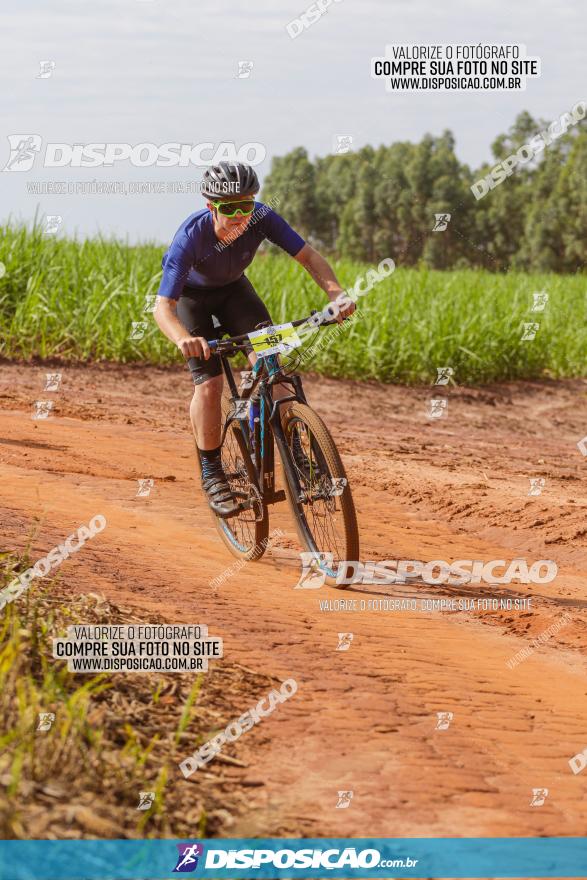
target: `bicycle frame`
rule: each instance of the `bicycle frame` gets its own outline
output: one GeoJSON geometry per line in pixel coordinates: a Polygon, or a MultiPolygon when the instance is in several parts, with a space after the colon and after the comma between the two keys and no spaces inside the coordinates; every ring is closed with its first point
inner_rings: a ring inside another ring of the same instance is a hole
{"type": "MultiPolygon", "coordinates": [[[[292,510],[301,544],[312,552],[319,552],[325,538],[322,521],[328,519],[328,531],[336,529],[334,538],[337,548],[342,535],[340,559],[357,559],[359,542],[356,515],[343,464],[328,429],[307,402],[299,375],[285,372],[279,351],[289,352],[307,339],[307,334],[300,340],[292,340],[291,328],[307,324],[311,329],[336,323],[335,319],[315,319],[316,311],[307,317],[274,327],[267,321],[254,328],[266,333],[247,333],[226,338],[221,327],[218,338],[208,341],[209,350],[219,357],[231,401],[228,411],[223,405],[224,419],[220,441],[223,447],[231,437],[224,457],[231,468],[226,473],[238,503],[236,510],[224,519],[229,519],[252,509],[255,523],[246,515],[235,531],[217,516],[217,526],[224,541],[235,554],[258,559],[265,549],[256,545],[266,541],[268,533],[268,505],[287,499],[292,510]],[[250,355],[252,349],[258,352],[245,381],[238,385],[228,359],[240,350],[250,355]],[[275,471],[275,443],[282,461],[284,488],[276,490],[275,471]],[[273,388],[277,385],[283,396],[275,397],[273,388]],[[281,407],[293,405],[291,413],[284,413],[281,407]],[[342,491],[338,491],[338,477],[343,478],[342,491]],[[332,499],[342,494],[340,506],[332,499]],[[340,512],[340,522],[330,520],[340,512]],[[238,537],[244,529],[244,542],[238,537]],[[312,471],[312,460],[315,465],[315,476],[312,471]],[[282,427],[282,414],[287,425],[282,427]],[[296,438],[304,445],[296,446],[296,438]],[[309,446],[308,456],[303,446],[309,446]],[[252,544],[253,529],[256,544],[252,544]]],[[[326,578],[335,579],[334,570],[324,568],[326,578]]]]}
{"type": "MultiPolygon", "coordinates": [[[[300,375],[285,376],[276,354],[258,358],[252,367],[253,381],[249,387],[239,392],[226,355],[220,354],[223,369],[233,399],[248,400],[257,392],[260,410],[259,420],[255,427],[255,456],[252,455],[258,478],[258,487],[266,504],[272,504],[285,499],[285,491],[275,491],[275,464],[274,441],[277,443],[288,482],[300,492],[301,487],[298,475],[292,463],[282,426],[280,410],[283,405],[292,401],[307,403],[300,375]],[[273,400],[272,387],[277,384],[286,384],[292,386],[292,393],[273,400]]],[[[250,431],[248,419],[237,419],[236,415],[229,415],[223,430],[221,440],[223,444],[229,425],[234,421],[240,422],[244,437],[248,440],[250,431]]]]}

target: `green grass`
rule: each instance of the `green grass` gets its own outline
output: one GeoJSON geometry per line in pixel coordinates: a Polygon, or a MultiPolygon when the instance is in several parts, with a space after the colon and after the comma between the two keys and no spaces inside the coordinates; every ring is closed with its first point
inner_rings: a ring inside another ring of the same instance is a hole
{"type": "MultiPolygon", "coordinates": [[[[97,817],[89,828],[83,823],[82,830],[97,836],[173,836],[175,824],[186,834],[189,827],[182,817],[195,800],[188,789],[174,795],[170,807],[167,802],[168,789],[176,786],[177,764],[187,754],[187,743],[207,738],[196,704],[202,688],[203,675],[148,673],[133,675],[77,675],[69,673],[65,662],[53,659],[51,637],[64,636],[67,625],[120,622],[120,614],[93,594],[67,601],[54,581],[33,584],[18,600],[8,603],[0,613],[0,711],[3,721],[0,737],[0,838],[26,838],[31,835],[29,823],[38,811],[37,794],[53,789],[56,806],[88,804],[87,795],[93,791],[97,817]],[[136,811],[139,790],[155,791],[155,801],[147,811],[136,811]],[[161,705],[160,692],[171,687],[179,693],[172,706],[161,705]],[[38,731],[40,713],[53,713],[53,723],[48,731],[38,731]]],[[[29,567],[28,548],[22,558],[10,553],[0,553],[0,590],[7,586],[18,571],[29,567]]],[[[199,822],[207,821],[203,802],[196,807],[199,822]]]]}
{"type": "MultiPolygon", "coordinates": [[[[436,377],[436,367],[451,366],[458,385],[517,379],[587,376],[587,279],[583,276],[532,275],[513,273],[502,275],[470,270],[446,272],[398,268],[394,274],[361,299],[361,316],[342,335],[327,329],[320,333],[332,335],[332,341],[313,349],[304,362],[304,368],[332,376],[388,382],[429,383],[436,377]],[[531,313],[532,292],[545,290],[550,297],[544,313],[531,313]],[[538,322],[540,326],[535,340],[522,342],[523,322],[538,322]]],[[[181,363],[177,349],[162,336],[149,313],[143,313],[145,295],[157,292],[163,247],[152,244],[133,246],[102,238],[79,242],[43,234],[39,226],[29,229],[11,224],[1,229],[0,260],[7,269],[0,281],[0,356],[19,359],[59,357],[79,361],[102,359],[122,362],[181,363]],[[132,321],[147,321],[149,327],[141,340],[129,339],[132,321]]],[[[247,274],[267,304],[275,322],[294,319],[325,303],[324,295],[299,265],[282,254],[259,254],[247,274]]],[[[351,287],[368,266],[340,259],[334,263],[341,284],[351,287]]]]}
{"type": "MultiPolygon", "coordinates": [[[[233,814],[250,810],[249,790],[236,779],[228,791],[220,760],[207,772],[186,782],[177,765],[274,686],[274,678],[234,665],[221,664],[205,673],[140,672],[91,675],[69,673],[66,662],[52,657],[52,638],[66,636],[66,627],[139,623],[132,609],[123,608],[94,593],[80,594],[77,583],[68,588],[57,577],[34,580],[23,594],[0,610],[0,839],[188,837],[198,831],[201,836],[226,836],[233,814]],[[148,810],[137,811],[139,791],[155,791],[155,800],[148,810]],[[48,729],[39,730],[39,714],[50,713],[54,716],[48,729]]],[[[33,562],[33,534],[22,552],[0,550],[0,591],[33,562]]],[[[241,744],[227,745],[225,759],[240,754],[241,744]]],[[[163,623],[161,617],[150,617],[149,624],[163,623]]]]}
{"type": "MultiPolygon", "coordinates": [[[[30,588],[22,599],[8,604],[0,616],[0,709],[4,722],[0,742],[0,774],[6,784],[5,796],[0,798],[0,831],[2,837],[23,837],[32,793],[48,785],[70,792],[75,802],[75,793],[85,777],[87,787],[96,788],[96,779],[110,778],[117,800],[135,808],[138,791],[144,786],[146,775],[150,776],[150,788],[156,792],[156,801],[150,811],[130,812],[129,830],[141,835],[148,823],[161,824],[168,771],[167,763],[155,768],[146,766],[159,736],[140,739],[133,725],[119,720],[115,711],[106,709],[113,684],[110,675],[76,676],[69,673],[64,662],[54,660],[51,654],[51,637],[63,632],[65,626],[83,622],[76,616],[84,601],[74,610],[65,604],[50,603],[50,586],[44,589],[30,588]],[[54,720],[49,733],[38,733],[39,714],[52,711],[54,720]],[[92,720],[92,710],[101,717],[107,713],[115,718],[114,724],[99,726],[92,720]],[[113,745],[119,746],[120,757],[113,761],[113,745]]],[[[15,574],[17,559],[1,553],[0,588],[4,588],[15,574]]]]}

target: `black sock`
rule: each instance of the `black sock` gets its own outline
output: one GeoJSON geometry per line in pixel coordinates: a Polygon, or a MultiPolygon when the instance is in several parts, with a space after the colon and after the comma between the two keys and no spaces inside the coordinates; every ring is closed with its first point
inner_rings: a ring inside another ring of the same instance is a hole
{"type": "Polygon", "coordinates": [[[205,479],[218,473],[222,469],[221,454],[221,448],[220,446],[212,450],[203,450],[199,449],[199,453],[201,461],[202,471],[202,479],[205,479]]]}

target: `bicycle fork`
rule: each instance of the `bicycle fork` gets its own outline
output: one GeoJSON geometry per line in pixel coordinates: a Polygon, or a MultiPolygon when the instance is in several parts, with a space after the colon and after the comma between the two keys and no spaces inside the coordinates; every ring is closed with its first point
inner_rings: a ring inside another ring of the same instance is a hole
{"type": "Polygon", "coordinates": [[[286,495],[284,490],[275,490],[275,456],[274,435],[277,424],[281,431],[279,408],[275,406],[269,394],[261,394],[259,405],[259,416],[255,426],[254,440],[256,453],[257,470],[265,504],[270,505],[285,500],[286,495]],[[272,412],[268,412],[270,405],[272,412]]]}
{"type": "MultiPolygon", "coordinates": [[[[297,496],[298,500],[302,501],[302,489],[298,475],[292,463],[290,451],[282,425],[280,407],[290,401],[299,401],[300,397],[295,393],[272,402],[272,407],[268,419],[272,429],[270,433],[271,437],[270,443],[271,451],[271,466],[274,480],[274,439],[279,449],[285,477],[297,496]]],[[[280,496],[278,500],[285,498],[285,490],[279,490],[276,494],[280,496]]]]}

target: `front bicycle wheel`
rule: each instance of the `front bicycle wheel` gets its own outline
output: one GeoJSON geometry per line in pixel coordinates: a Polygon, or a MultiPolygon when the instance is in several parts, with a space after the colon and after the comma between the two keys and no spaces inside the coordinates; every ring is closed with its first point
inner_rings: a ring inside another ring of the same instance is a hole
{"type": "MultiPolygon", "coordinates": [[[[227,430],[221,453],[223,467],[232,492],[238,500],[248,503],[248,507],[230,518],[222,518],[211,511],[219,535],[232,554],[239,559],[245,561],[255,561],[260,559],[266,551],[269,529],[268,512],[258,485],[257,475],[240,423],[234,420],[227,430]]],[[[232,409],[232,403],[229,397],[223,396],[222,403],[222,420],[224,425],[232,409]]]]}
{"type": "Polygon", "coordinates": [[[327,583],[335,585],[340,563],[359,560],[359,535],[355,508],[350,487],[345,469],[333,439],[320,416],[306,404],[295,403],[290,407],[284,419],[284,432],[290,458],[299,481],[299,487],[290,485],[285,475],[286,492],[302,544],[310,552],[316,554],[316,566],[324,575],[327,583]]]}

